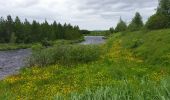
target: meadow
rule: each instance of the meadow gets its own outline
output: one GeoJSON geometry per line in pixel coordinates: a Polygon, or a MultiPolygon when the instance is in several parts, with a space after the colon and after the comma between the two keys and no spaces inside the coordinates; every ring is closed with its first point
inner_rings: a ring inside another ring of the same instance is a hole
{"type": "Polygon", "coordinates": [[[0,81],[0,100],[47,100],[45,99],[53,100],[169,100],[170,96],[170,44],[170,29],[162,29],[164,30],[146,31],[126,32],[116,33],[109,37],[105,44],[97,45],[86,45],[88,46],[73,44],[64,44],[64,46],[57,45],[53,47],[45,49],[36,49],[30,59],[29,67],[22,69],[18,75],[14,75],[9,77],[4,80],[0,81]]]}

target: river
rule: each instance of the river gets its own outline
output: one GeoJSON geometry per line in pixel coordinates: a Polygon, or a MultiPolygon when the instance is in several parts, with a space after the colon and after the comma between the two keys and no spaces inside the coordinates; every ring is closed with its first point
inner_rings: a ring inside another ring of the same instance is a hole
{"type": "Polygon", "coordinates": [[[85,44],[83,45],[91,44],[100,44],[105,42],[104,38],[103,40],[104,36],[85,36],[85,41],[80,44],[85,44]]]}

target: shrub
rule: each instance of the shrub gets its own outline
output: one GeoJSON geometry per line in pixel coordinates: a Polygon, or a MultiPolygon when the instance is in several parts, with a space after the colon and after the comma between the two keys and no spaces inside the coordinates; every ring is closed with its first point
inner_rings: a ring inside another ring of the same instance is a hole
{"type": "Polygon", "coordinates": [[[143,40],[141,39],[133,39],[130,45],[130,48],[133,49],[138,47],[143,44],[143,40]]]}
{"type": "Polygon", "coordinates": [[[170,22],[167,16],[160,14],[156,14],[152,16],[151,16],[146,24],[146,28],[151,29],[159,29],[168,28],[168,24],[170,24],[167,22],[170,22]]]}
{"type": "Polygon", "coordinates": [[[67,45],[63,46],[58,45],[57,47],[49,48],[41,50],[35,51],[33,53],[29,61],[30,66],[44,66],[54,64],[71,65],[77,64],[80,63],[86,63],[97,60],[99,58],[101,51],[99,47],[100,46],[94,45],[67,45]]]}
{"type": "Polygon", "coordinates": [[[38,43],[33,45],[32,45],[31,49],[37,51],[37,50],[41,50],[43,48],[42,44],[38,43]]]}

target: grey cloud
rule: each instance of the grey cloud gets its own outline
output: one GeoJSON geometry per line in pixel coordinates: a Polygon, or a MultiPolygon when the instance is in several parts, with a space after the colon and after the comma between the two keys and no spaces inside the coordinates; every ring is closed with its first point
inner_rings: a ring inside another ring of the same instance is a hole
{"type": "Polygon", "coordinates": [[[75,25],[79,25],[81,29],[91,29],[89,30],[98,29],[107,29],[112,26],[116,25],[120,17],[120,16],[128,23],[130,22],[136,11],[139,11],[143,17],[144,21],[146,21],[148,17],[152,15],[154,13],[158,3],[158,0],[83,0],[53,0],[5,0],[0,0],[0,15],[3,16],[10,14],[13,16],[20,16],[22,19],[27,18],[31,20],[34,19],[41,21],[45,19],[49,20],[51,23],[54,19],[61,23],[68,22],[75,25]]]}

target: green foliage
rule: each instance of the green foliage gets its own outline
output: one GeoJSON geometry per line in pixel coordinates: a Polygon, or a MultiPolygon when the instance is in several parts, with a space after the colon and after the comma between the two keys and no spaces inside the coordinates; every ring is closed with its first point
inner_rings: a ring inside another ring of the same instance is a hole
{"type": "Polygon", "coordinates": [[[90,34],[86,34],[86,36],[106,36],[108,32],[109,31],[104,30],[102,31],[90,31],[90,34]]]}
{"type": "Polygon", "coordinates": [[[158,14],[162,14],[170,17],[170,0],[159,0],[159,5],[157,11],[158,14]]]}
{"type": "Polygon", "coordinates": [[[99,57],[101,52],[99,47],[95,45],[88,46],[80,45],[56,45],[56,47],[44,49],[37,51],[33,52],[33,54],[29,61],[30,66],[34,66],[36,65],[41,66],[45,66],[54,64],[58,64],[69,65],[80,63],[86,63],[97,60],[99,57]]]}
{"type": "Polygon", "coordinates": [[[12,33],[10,39],[10,43],[16,43],[16,42],[17,36],[16,38],[15,33],[12,33]]]}
{"type": "Polygon", "coordinates": [[[116,32],[114,31],[116,30],[112,27],[108,30],[112,33],[116,32]]]}
{"type": "Polygon", "coordinates": [[[0,22],[0,43],[9,43],[11,40],[11,35],[12,37],[14,32],[15,34],[16,39],[15,43],[31,43],[42,42],[42,40],[53,41],[58,39],[75,40],[79,39],[83,36],[82,35],[78,26],[73,26],[69,24],[67,24],[61,25],[60,23],[56,23],[56,21],[55,20],[53,24],[49,24],[45,19],[45,22],[41,23],[36,22],[38,21],[33,20],[33,22],[31,23],[27,21],[27,19],[23,22],[20,21],[19,17],[16,17],[15,21],[13,21],[12,17],[9,15],[6,20],[1,17],[0,22]]]}
{"type": "Polygon", "coordinates": [[[43,45],[39,43],[35,43],[37,44],[33,44],[31,47],[31,49],[35,51],[39,51],[39,50],[43,49],[43,45]]]}
{"type": "Polygon", "coordinates": [[[137,12],[135,16],[132,20],[128,27],[129,30],[132,31],[136,31],[140,30],[143,26],[143,23],[142,18],[139,12],[137,12]]]}
{"type": "Polygon", "coordinates": [[[151,30],[155,29],[159,29],[168,28],[170,20],[169,21],[168,17],[162,14],[156,14],[152,16],[151,16],[148,21],[147,20],[146,27],[149,29],[153,29],[151,30]]]}
{"type": "Polygon", "coordinates": [[[4,44],[0,44],[0,51],[13,50],[19,49],[23,49],[30,48],[32,44],[16,44],[12,43],[11,45],[11,43],[7,44],[3,43],[4,44]]]}
{"type": "Polygon", "coordinates": [[[170,26],[170,0],[160,0],[159,3],[158,8],[156,14],[155,14],[149,18],[148,23],[147,21],[146,27],[149,29],[158,29],[169,28],[170,26]]]}
{"type": "Polygon", "coordinates": [[[90,34],[90,31],[86,30],[80,30],[81,34],[87,35],[85,34],[90,34]]]}
{"type": "Polygon", "coordinates": [[[115,29],[115,32],[119,32],[126,31],[127,30],[127,26],[125,22],[121,19],[120,20],[115,29]]]}

